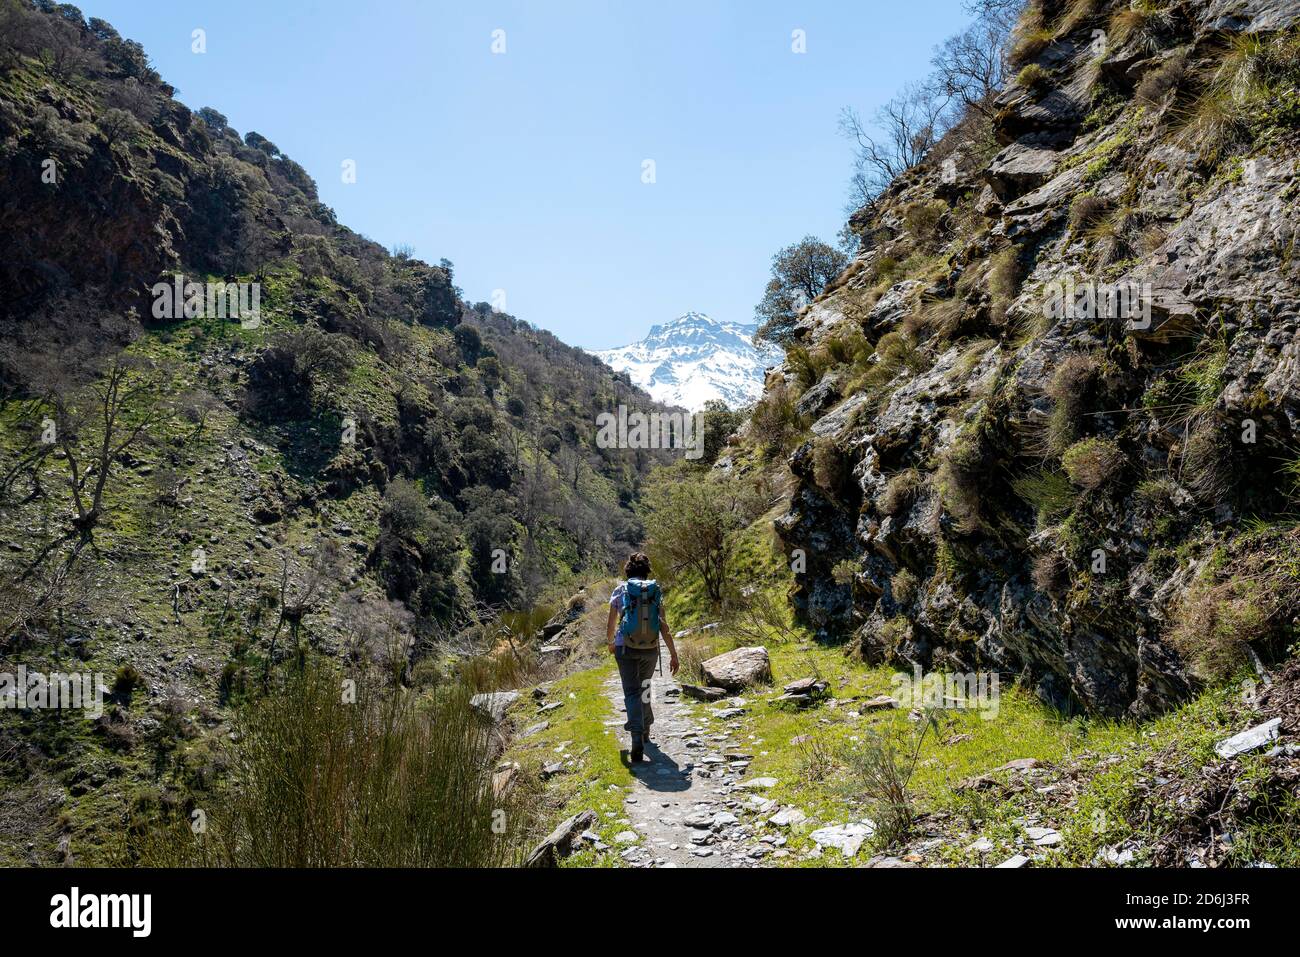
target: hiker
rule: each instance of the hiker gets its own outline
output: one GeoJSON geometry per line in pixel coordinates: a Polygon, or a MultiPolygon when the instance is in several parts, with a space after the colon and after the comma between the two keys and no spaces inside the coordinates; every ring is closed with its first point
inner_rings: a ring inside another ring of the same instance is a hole
{"type": "Polygon", "coordinates": [[[607,627],[607,647],[617,660],[628,720],[624,726],[631,736],[630,759],[632,763],[641,763],[654,719],[650,698],[651,677],[660,658],[660,635],[670,652],[669,667],[673,675],[678,671],[679,661],[662,602],[662,588],[652,579],[649,559],[642,553],[633,553],[625,565],[626,580],[615,588],[611,596],[607,627]]]}

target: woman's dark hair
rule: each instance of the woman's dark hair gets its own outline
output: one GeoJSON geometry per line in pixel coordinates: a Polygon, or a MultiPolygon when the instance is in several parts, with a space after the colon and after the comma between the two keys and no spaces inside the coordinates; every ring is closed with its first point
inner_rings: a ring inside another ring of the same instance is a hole
{"type": "Polygon", "coordinates": [[[651,568],[649,558],[643,553],[638,552],[632,554],[627,561],[625,567],[625,576],[630,579],[633,578],[649,578],[651,574],[651,568]]]}

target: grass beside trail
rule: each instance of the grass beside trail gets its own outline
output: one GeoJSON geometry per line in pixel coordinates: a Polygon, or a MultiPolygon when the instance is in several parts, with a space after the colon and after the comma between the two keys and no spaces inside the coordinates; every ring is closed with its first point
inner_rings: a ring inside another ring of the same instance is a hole
{"type": "MultiPolygon", "coordinates": [[[[576,763],[547,782],[538,836],[543,836],[562,819],[591,808],[599,818],[594,830],[612,847],[614,835],[628,826],[623,816],[623,799],[630,790],[631,775],[620,759],[618,729],[604,726],[616,717],[605,691],[605,682],[613,672],[613,665],[608,662],[552,682],[546,701],[539,702],[526,694],[510,712],[516,728],[523,731],[541,721],[549,721],[549,728],[522,740],[516,738],[503,759],[517,761],[526,780],[539,780],[542,765],[572,758],[576,763]],[[543,715],[538,710],[547,702],[563,702],[563,706],[543,715]]],[[[616,866],[621,862],[615,854],[600,854],[587,848],[566,859],[565,866],[616,866]]]]}

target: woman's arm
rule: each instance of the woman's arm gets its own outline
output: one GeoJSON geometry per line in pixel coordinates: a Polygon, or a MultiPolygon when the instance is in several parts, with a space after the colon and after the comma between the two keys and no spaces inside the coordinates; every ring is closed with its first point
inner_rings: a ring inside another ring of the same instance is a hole
{"type": "Polygon", "coordinates": [[[615,653],[614,635],[617,623],[618,613],[612,604],[610,604],[607,625],[607,648],[611,654],[615,653]]]}
{"type": "Polygon", "coordinates": [[[676,674],[679,667],[679,661],[673,638],[668,623],[667,615],[661,600],[659,613],[660,623],[660,633],[670,652],[670,674],[676,674]]]}

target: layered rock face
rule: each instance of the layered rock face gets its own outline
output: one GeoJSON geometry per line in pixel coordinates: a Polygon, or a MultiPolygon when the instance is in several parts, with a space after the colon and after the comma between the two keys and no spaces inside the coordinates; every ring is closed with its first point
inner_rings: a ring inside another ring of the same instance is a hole
{"type": "Polygon", "coordinates": [[[798,330],[819,381],[797,381],[792,363],[767,384],[797,389],[810,432],[788,461],[799,482],[778,528],[797,574],[795,605],[825,640],[853,640],[867,658],[930,668],[992,668],[1023,675],[1042,697],[1068,710],[1140,716],[1163,709],[1215,674],[1214,651],[1224,651],[1230,667],[1283,650],[1294,638],[1294,574],[1282,568],[1294,553],[1300,384],[1297,146],[1300,142],[1300,5],[1288,0],[1207,0],[1129,5],[1033,3],[1013,38],[1016,79],[996,99],[988,122],[970,118],[851,221],[864,245],[849,269],[806,311],[798,330]]]}

